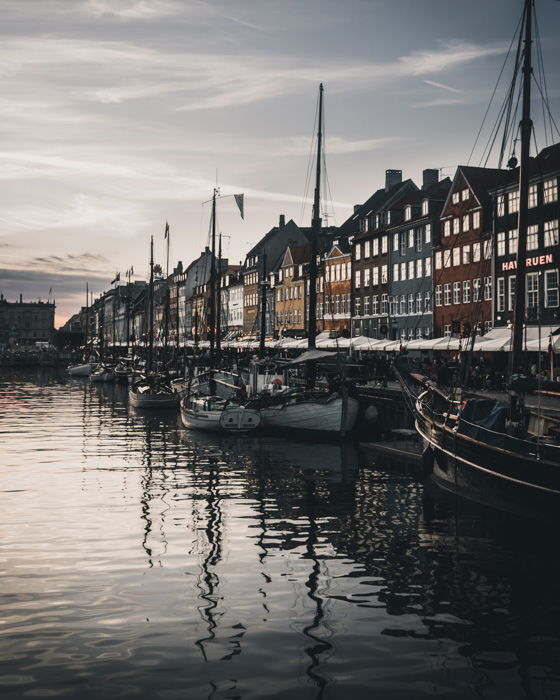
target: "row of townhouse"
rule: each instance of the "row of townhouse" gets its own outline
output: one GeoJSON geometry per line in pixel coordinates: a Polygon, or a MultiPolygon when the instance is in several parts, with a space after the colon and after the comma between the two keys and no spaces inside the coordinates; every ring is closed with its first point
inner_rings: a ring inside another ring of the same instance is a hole
{"type": "MultiPolygon", "coordinates": [[[[439,170],[424,169],[421,186],[403,177],[401,170],[386,170],[385,186],[375,191],[340,227],[323,227],[317,247],[317,330],[381,338],[404,339],[460,335],[511,323],[515,285],[519,170],[459,166],[453,178],[439,179],[439,170]]],[[[230,265],[227,260],[215,260],[219,292],[219,328],[222,339],[257,338],[264,323],[266,337],[305,336],[308,328],[309,306],[310,228],[302,227],[280,215],[279,222],[254,245],[240,265],[230,265]]],[[[559,207],[560,143],[542,150],[531,162],[526,289],[527,322],[560,326],[559,301],[559,207]]],[[[157,338],[167,334],[170,343],[209,338],[210,278],[212,254],[208,248],[184,270],[180,262],[169,277],[157,276],[154,313],[157,338]]],[[[106,340],[120,345],[127,336],[142,340],[147,331],[145,282],[118,286],[98,300],[90,336],[99,335],[101,322],[106,340]]]]}

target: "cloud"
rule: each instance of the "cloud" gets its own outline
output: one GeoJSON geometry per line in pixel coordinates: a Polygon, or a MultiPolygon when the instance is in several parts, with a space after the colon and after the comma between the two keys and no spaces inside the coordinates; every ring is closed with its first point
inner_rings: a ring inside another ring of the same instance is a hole
{"type": "Polygon", "coordinates": [[[429,85],[443,89],[455,93],[462,93],[463,91],[459,89],[431,80],[424,80],[423,82],[429,85]]]}
{"type": "Polygon", "coordinates": [[[423,50],[398,58],[398,64],[402,75],[417,76],[448,71],[452,68],[486,57],[500,55],[507,51],[507,44],[503,43],[481,45],[457,40],[439,41],[440,48],[436,50],[423,50]]]}
{"type": "Polygon", "coordinates": [[[467,104],[469,101],[468,99],[454,98],[448,97],[450,98],[441,97],[443,98],[435,98],[431,100],[417,102],[410,105],[414,108],[425,108],[446,106],[461,105],[467,104]]]}
{"type": "Polygon", "coordinates": [[[68,275],[90,275],[94,277],[105,278],[109,273],[109,261],[104,255],[87,252],[74,254],[36,256],[25,259],[21,259],[3,271],[10,271],[12,278],[17,278],[31,270],[35,276],[48,275],[64,276],[68,275]]]}
{"type": "Polygon", "coordinates": [[[88,0],[84,8],[86,12],[98,17],[110,16],[123,20],[148,20],[176,15],[185,11],[187,3],[180,4],[166,0],[88,0]]]}

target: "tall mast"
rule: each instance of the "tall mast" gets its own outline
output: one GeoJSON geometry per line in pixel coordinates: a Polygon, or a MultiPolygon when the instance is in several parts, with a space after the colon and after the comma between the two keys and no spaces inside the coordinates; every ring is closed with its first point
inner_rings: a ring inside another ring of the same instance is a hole
{"type": "Polygon", "coordinates": [[[210,294],[208,319],[209,329],[210,353],[210,367],[214,368],[215,350],[215,323],[216,291],[216,266],[215,262],[216,234],[216,200],[217,188],[214,188],[212,200],[211,258],[210,275],[210,294]]]}
{"type": "Polygon", "coordinates": [[[260,357],[264,357],[265,353],[266,318],[267,294],[267,284],[266,277],[267,273],[266,260],[266,250],[263,248],[262,263],[261,294],[261,309],[260,328],[259,351],[260,357]]]}
{"type": "MultiPolygon", "coordinates": [[[[532,122],[530,114],[531,84],[532,73],[531,56],[531,48],[532,14],[534,0],[525,0],[525,22],[522,117],[520,124],[521,140],[521,154],[519,180],[518,246],[512,339],[512,349],[510,357],[509,373],[510,377],[521,370],[523,346],[523,324],[525,312],[525,286],[527,222],[529,182],[530,141],[532,133],[532,122]]],[[[515,393],[510,396],[510,420],[515,421],[519,420],[519,398],[515,393]]]]}
{"type": "Polygon", "coordinates": [[[222,291],[221,287],[222,277],[222,233],[219,234],[218,259],[218,267],[216,287],[217,287],[216,300],[216,339],[215,343],[216,349],[216,355],[219,359],[221,351],[221,315],[222,311],[221,306],[221,295],[222,291]]]}
{"type": "Polygon", "coordinates": [[[85,328],[84,341],[85,349],[84,354],[88,353],[87,352],[87,348],[89,337],[89,286],[86,281],[86,298],[85,321],[85,328]]]}
{"type": "Polygon", "coordinates": [[[308,348],[316,348],[316,342],[315,338],[316,334],[317,272],[317,258],[318,240],[321,228],[320,204],[321,164],[322,142],[323,100],[323,84],[321,83],[319,89],[319,105],[317,147],[316,178],[314,197],[311,238],[311,256],[309,272],[309,306],[308,329],[308,348]]]}
{"type": "Polygon", "coordinates": [[[149,307],[149,328],[148,347],[147,370],[149,373],[152,369],[153,361],[153,350],[154,328],[154,270],[153,247],[153,235],[151,236],[150,251],[150,270],[149,293],[148,299],[149,307]]]}

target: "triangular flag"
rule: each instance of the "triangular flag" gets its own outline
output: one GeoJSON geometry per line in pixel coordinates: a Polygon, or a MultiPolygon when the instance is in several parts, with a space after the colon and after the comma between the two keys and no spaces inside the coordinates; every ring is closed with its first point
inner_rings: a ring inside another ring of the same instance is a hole
{"type": "Polygon", "coordinates": [[[164,239],[167,239],[169,235],[169,225],[167,221],[166,222],[165,231],[164,235],[164,239]]]}
{"type": "Polygon", "coordinates": [[[235,200],[240,212],[241,218],[244,219],[244,194],[242,193],[240,194],[234,194],[234,196],[235,200]]]}

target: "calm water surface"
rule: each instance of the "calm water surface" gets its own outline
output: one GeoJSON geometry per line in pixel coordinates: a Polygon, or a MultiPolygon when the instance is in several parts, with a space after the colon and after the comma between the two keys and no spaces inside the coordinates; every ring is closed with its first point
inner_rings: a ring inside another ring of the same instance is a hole
{"type": "Polygon", "coordinates": [[[175,412],[136,412],[127,406],[126,387],[93,385],[52,372],[5,372],[0,378],[0,477],[2,536],[0,542],[0,696],[5,700],[28,697],[205,699],[481,698],[496,699],[560,698],[560,593],[558,532],[426,492],[406,469],[379,463],[352,445],[300,444],[279,439],[213,437],[181,429],[175,412]]]}

